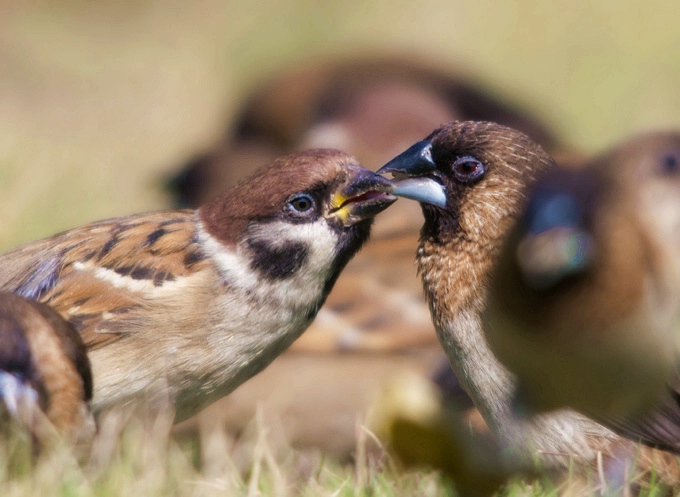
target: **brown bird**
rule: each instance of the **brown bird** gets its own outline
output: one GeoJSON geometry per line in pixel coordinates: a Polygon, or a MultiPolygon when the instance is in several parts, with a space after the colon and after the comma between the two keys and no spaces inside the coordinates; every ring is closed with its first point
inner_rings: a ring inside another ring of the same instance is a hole
{"type": "Polygon", "coordinates": [[[0,413],[4,412],[4,418],[8,415],[29,431],[43,445],[56,433],[73,440],[91,433],[94,427],[88,404],[92,396],[92,377],[85,347],[78,333],[50,307],[7,292],[0,292],[0,405],[0,413]]]}
{"type": "MultiPolygon", "coordinates": [[[[376,219],[371,242],[346,267],[316,320],[299,340],[264,372],[201,416],[222,419],[230,431],[238,433],[254,416],[256,404],[264,404],[265,413],[281,420],[287,438],[296,448],[321,448],[326,452],[347,458],[356,447],[356,416],[363,416],[383,383],[404,370],[427,376],[446,359],[439,346],[412,260],[412,247],[416,244],[422,219],[417,203],[399,201],[376,219]],[[332,381],[338,394],[329,396],[327,384],[332,381]],[[280,389],[281,380],[287,383],[286,391],[280,389]]],[[[267,158],[310,146],[337,147],[358,157],[362,164],[381,164],[442,123],[455,119],[489,119],[510,125],[555,148],[560,145],[548,127],[513,103],[480,89],[481,84],[436,61],[429,63],[422,57],[352,55],[339,58],[308,59],[274,72],[245,95],[243,106],[229,123],[229,131],[215,147],[186,165],[173,183],[172,199],[180,205],[197,206],[242,177],[267,158]]],[[[461,397],[464,393],[458,388],[454,395],[461,397]]]]}
{"type": "Polygon", "coordinates": [[[230,391],[263,369],[310,325],[344,266],[368,238],[373,217],[394,202],[389,181],[360,167],[353,157],[334,149],[317,149],[280,158],[196,210],[184,210],[135,215],[93,223],[18,248],[0,257],[0,288],[48,303],[77,329],[87,345],[94,375],[93,410],[124,405],[133,399],[170,400],[180,421],[230,391]]]}
{"type": "Polygon", "coordinates": [[[670,391],[667,384],[680,387],[677,372],[680,295],[680,133],[652,133],[630,139],[595,158],[587,167],[573,171],[555,170],[540,179],[529,196],[528,206],[505,246],[493,277],[487,312],[487,337],[497,357],[518,377],[520,400],[533,409],[553,409],[569,405],[644,442],[680,453],[680,420],[679,391],[670,391]]]}
{"type": "Polygon", "coordinates": [[[362,164],[381,164],[440,124],[454,119],[493,120],[520,130],[551,149],[559,147],[558,140],[546,125],[517,106],[480,89],[479,83],[440,65],[438,61],[427,62],[423,57],[411,57],[379,55],[358,57],[353,55],[337,58],[307,59],[273,73],[245,96],[241,109],[230,123],[229,132],[214,149],[199,155],[183,166],[177,176],[170,180],[169,187],[173,200],[182,206],[199,206],[265,162],[282,154],[309,147],[331,147],[348,151],[359,159],[362,164]]]}
{"type": "MultiPolygon", "coordinates": [[[[454,370],[492,430],[517,456],[537,457],[545,468],[568,469],[572,463],[582,467],[592,466],[599,454],[616,455],[622,451],[635,454],[636,444],[621,437],[602,425],[572,410],[563,410],[527,418],[517,416],[512,409],[516,380],[494,355],[487,344],[481,315],[486,305],[493,266],[502,246],[526,202],[526,192],[541,172],[554,167],[554,162],[539,146],[522,133],[494,123],[482,122],[452,122],[441,127],[384,166],[379,172],[391,172],[396,178],[406,178],[396,184],[394,193],[420,201],[425,219],[416,258],[435,328],[454,370]]],[[[665,478],[678,478],[676,463],[671,468],[665,478]]],[[[643,451],[640,462],[655,457],[643,451]]]]}

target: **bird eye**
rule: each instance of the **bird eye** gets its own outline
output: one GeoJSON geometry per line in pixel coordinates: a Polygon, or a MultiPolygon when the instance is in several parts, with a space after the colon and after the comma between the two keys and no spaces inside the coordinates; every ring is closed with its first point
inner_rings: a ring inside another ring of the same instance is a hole
{"type": "Polygon", "coordinates": [[[486,169],[483,163],[473,157],[465,156],[457,159],[453,164],[452,168],[456,179],[462,182],[470,182],[478,179],[485,173],[486,169]]]}
{"type": "Polygon", "coordinates": [[[313,199],[310,195],[306,194],[297,194],[288,200],[287,207],[291,210],[297,213],[304,214],[311,212],[315,204],[313,199]]]}
{"type": "Polygon", "coordinates": [[[680,160],[677,155],[673,153],[669,153],[662,158],[661,164],[663,173],[668,175],[672,175],[680,173],[680,160]]]}

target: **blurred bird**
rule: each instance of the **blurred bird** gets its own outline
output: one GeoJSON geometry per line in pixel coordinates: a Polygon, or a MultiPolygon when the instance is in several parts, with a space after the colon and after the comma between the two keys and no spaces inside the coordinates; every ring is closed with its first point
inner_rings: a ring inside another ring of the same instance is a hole
{"type": "Polygon", "coordinates": [[[670,391],[668,385],[680,387],[677,373],[680,290],[680,133],[652,133],[633,138],[596,157],[586,168],[573,171],[555,170],[540,179],[529,196],[528,206],[505,246],[492,280],[485,328],[491,346],[499,359],[519,378],[519,400],[532,409],[553,409],[569,405],[647,443],[680,453],[680,411],[678,391],[670,391]]]}
{"type": "Polygon", "coordinates": [[[317,313],[344,266],[368,238],[373,217],[394,202],[389,181],[360,167],[353,157],[336,150],[320,149],[293,154],[276,160],[199,209],[140,214],[93,223],[18,248],[0,257],[0,288],[50,304],[78,330],[87,345],[95,380],[93,407],[95,411],[143,398],[153,402],[170,399],[179,421],[226,394],[263,369],[305,330],[317,313]]]}
{"type": "MultiPolygon", "coordinates": [[[[287,438],[298,448],[311,446],[347,458],[356,446],[355,428],[357,413],[365,413],[382,384],[391,377],[406,370],[428,377],[446,359],[437,340],[413,263],[412,247],[416,244],[422,219],[417,203],[398,202],[376,219],[370,243],[349,263],[316,320],[299,340],[264,372],[205,413],[204,417],[221,417],[232,432],[239,432],[254,416],[256,403],[265,403],[265,414],[282,418],[287,438]],[[333,381],[338,394],[328,392],[328,382],[333,381]],[[285,392],[280,388],[281,380],[287,383],[285,392]]],[[[506,101],[436,61],[429,63],[422,57],[354,56],[306,60],[278,71],[246,95],[245,102],[229,128],[229,133],[214,149],[192,160],[171,183],[172,199],[179,205],[196,206],[235,182],[268,157],[311,146],[338,147],[358,157],[362,164],[381,164],[442,123],[455,119],[480,119],[497,121],[522,130],[552,149],[560,147],[552,131],[520,107],[506,101]]],[[[463,396],[456,385],[454,395],[463,396]]]]}
{"type": "Polygon", "coordinates": [[[94,427],[88,404],[92,396],[92,377],[85,347],[78,333],[50,307],[7,292],[0,292],[0,395],[0,415],[0,419],[9,416],[29,431],[39,444],[47,444],[55,434],[74,441],[93,433],[94,427]]]}
{"type": "Polygon", "coordinates": [[[582,467],[591,466],[600,452],[609,457],[623,450],[635,454],[636,444],[620,437],[608,428],[572,410],[563,410],[527,418],[516,416],[512,407],[516,383],[512,375],[501,365],[487,345],[481,316],[486,304],[493,265],[503,244],[525,204],[527,188],[531,187],[540,173],[554,167],[554,162],[539,146],[522,133],[494,123],[482,122],[454,122],[444,125],[385,165],[379,172],[392,174],[399,179],[392,193],[420,201],[425,219],[416,259],[437,334],[454,370],[490,427],[510,449],[520,456],[536,456],[545,468],[568,469],[573,462],[582,467]]]}
{"type": "Polygon", "coordinates": [[[277,72],[254,88],[245,98],[240,111],[233,121],[230,133],[214,149],[194,158],[168,183],[174,200],[182,206],[197,207],[266,161],[282,154],[310,147],[330,147],[345,150],[357,157],[362,164],[382,164],[405,147],[442,123],[455,119],[492,120],[520,130],[551,149],[559,147],[558,140],[544,124],[518,107],[480,89],[480,85],[441,66],[438,62],[429,63],[421,57],[353,56],[343,58],[306,60],[277,72]]]}
{"type": "Polygon", "coordinates": [[[374,432],[388,442],[388,447],[405,466],[426,467],[439,470],[443,476],[452,479],[460,496],[488,496],[494,494],[506,481],[520,472],[530,477],[534,472],[502,457],[501,449],[491,437],[483,436],[466,426],[458,407],[445,399],[436,385],[421,376],[413,374],[401,374],[393,377],[382,389],[371,410],[370,425],[374,432]]]}

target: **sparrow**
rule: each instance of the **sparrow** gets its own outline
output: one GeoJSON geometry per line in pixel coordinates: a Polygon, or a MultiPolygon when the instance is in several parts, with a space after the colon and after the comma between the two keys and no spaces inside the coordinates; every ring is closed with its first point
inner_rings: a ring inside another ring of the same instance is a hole
{"type": "Polygon", "coordinates": [[[75,440],[92,432],[94,425],[89,408],[89,402],[92,396],[92,376],[84,342],[73,327],[50,307],[8,292],[0,292],[0,358],[0,415],[0,419],[9,417],[28,430],[40,445],[45,444],[55,435],[60,435],[67,439],[75,440]]]}
{"type": "MultiPolygon", "coordinates": [[[[265,413],[284,427],[286,439],[298,449],[322,449],[324,453],[348,459],[356,447],[356,418],[363,418],[383,384],[399,372],[408,371],[426,378],[437,373],[439,363],[448,363],[437,340],[412,259],[423,217],[416,202],[397,202],[375,220],[370,243],[349,263],[314,322],[286,353],[258,376],[202,414],[201,418],[220,418],[231,433],[239,434],[254,417],[257,405],[264,404],[265,413]],[[328,381],[335,383],[338,395],[328,396],[328,381]],[[288,384],[285,392],[280,389],[281,380],[288,384]],[[310,373],[300,377],[301,368],[310,373]]],[[[305,59],[271,73],[245,94],[243,106],[229,122],[228,131],[216,145],[185,164],[169,186],[173,205],[196,206],[231,185],[262,162],[283,153],[309,147],[337,147],[357,157],[362,164],[382,164],[440,124],[455,119],[481,119],[498,121],[519,129],[555,150],[564,148],[550,128],[516,104],[484,91],[461,72],[420,56],[354,55],[339,58],[305,59]]],[[[452,395],[459,397],[467,395],[456,385],[452,395]]]]}
{"type": "Polygon", "coordinates": [[[530,460],[535,457],[546,469],[567,470],[573,464],[582,468],[592,467],[599,454],[614,457],[622,452],[634,455],[638,449],[634,441],[617,434],[611,429],[571,409],[565,409],[528,417],[517,416],[513,408],[513,397],[518,385],[515,377],[495,356],[487,343],[483,315],[489,295],[493,267],[510,232],[526,204],[527,191],[541,174],[556,167],[553,159],[536,143],[521,132],[492,122],[452,122],[443,125],[383,166],[378,173],[391,173],[398,180],[392,194],[419,201],[425,218],[416,255],[416,261],[437,335],[449,359],[451,366],[500,443],[518,457],[530,460]]]}
{"type": "Polygon", "coordinates": [[[660,132],[635,136],[604,152],[577,170],[553,170],[539,180],[529,195],[528,204],[503,249],[492,278],[488,306],[485,314],[487,337],[496,356],[518,377],[518,403],[536,411],[570,406],[647,443],[680,453],[680,420],[678,362],[680,291],[680,133],[660,132]]]}
{"type": "Polygon", "coordinates": [[[95,412],[141,400],[152,406],[168,400],[176,410],[176,420],[185,419],[261,371],[310,325],[345,265],[368,239],[373,217],[394,202],[389,181],[361,167],[353,157],[333,149],[315,149],[286,156],[272,162],[196,210],[178,210],[128,216],[92,223],[18,248],[0,257],[0,288],[51,305],[80,333],[87,347],[94,378],[93,408],[95,412]]]}

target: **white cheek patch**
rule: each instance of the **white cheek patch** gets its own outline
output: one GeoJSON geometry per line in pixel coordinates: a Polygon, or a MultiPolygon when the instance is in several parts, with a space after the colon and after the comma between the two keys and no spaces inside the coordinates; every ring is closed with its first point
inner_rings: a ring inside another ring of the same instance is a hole
{"type": "Polygon", "coordinates": [[[228,284],[247,292],[253,296],[277,301],[286,306],[309,305],[318,301],[336,256],[337,233],[329,227],[325,220],[321,219],[311,223],[295,224],[278,221],[250,227],[247,234],[250,243],[260,241],[272,248],[282,247],[293,244],[301,244],[308,252],[300,267],[288,277],[274,280],[263,278],[261,273],[251,267],[252,255],[244,242],[240,243],[234,251],[228,249],[203,229],[199,229],[199,236],[207,254],[213,257],[228,284]]]}

